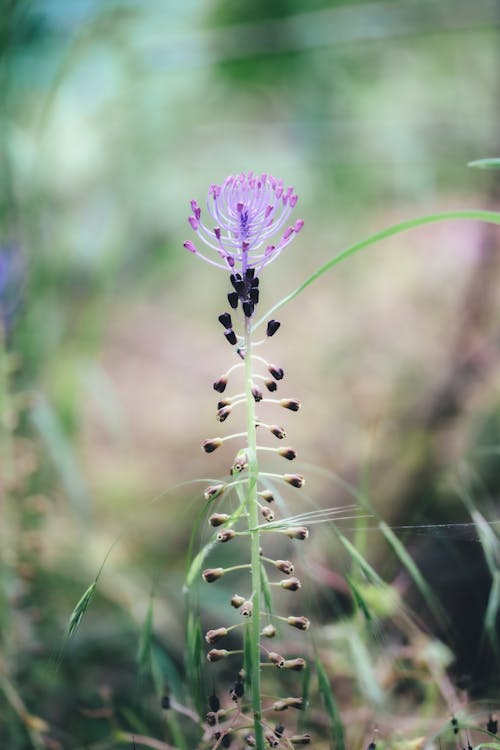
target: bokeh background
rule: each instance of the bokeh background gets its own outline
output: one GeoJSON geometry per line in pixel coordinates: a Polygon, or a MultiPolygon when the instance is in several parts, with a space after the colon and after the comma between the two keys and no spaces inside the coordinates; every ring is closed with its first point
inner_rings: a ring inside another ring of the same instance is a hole
{"type": "MultiPolygon", "coordinates": [[[[209,185],[242,170],[266,171],[295,186],[305,229],[262,279],[263,311],[345,246],[396,221],[456,208],[500,208],[496,173],[467,168],[470,160],[499,154],[500,2],[492,0],[346,2],[341,0],[183,0],[3,0],[0,15],[0,311],[4,330],[0,377],[1,581],[0,736],[8,748],[114,747],[111,733],[119,728],[159,737],[165,730],[158,701],[137,675],[137,645],[151,595],[155,591],[155,645],[159,678],[182,694],[184,634],[182,583],[193,520],[201,501],[193,484],[165,491],[191,479],[226,474],[229,453],[207,457],[199,447],[204,438],[216,433],[214,379],[230,366],[232,354],[215,319],[225,306],[226,277],[184,251],[190,198],[203,202],[209,185]],[[68,618],[114,543],[93,601],[74,639],[64,640],[68,618]]],[[[304,404],[287,426],[316,504],[327,507],[352,501],[330,472],[362,490],[390,525],[467,523],[472,520],[461,495],[465,489],[486,519],[498,519],[500,419],[499,368],[500,230],[484,224],[454,220],[389,239],[338,266],[280,312],[282,329],[269,345],[269,357],[285,368],[289,393],[304,404]]],[[[366,554],[386,580],[398,582],[407,603],[419,610],[427,628],[446,641],[454,655],[453,683],[479,698],[498,694],[498,662],[482,631],[492,578],[475,531],[461,539],[442,525],[404,540],[449,615],[454,633],[446,632],[426,611],[409,579],[369,521],[362,541],[366,554]]],[[[343,572],[328,537],[319,535],[307,565],[318,582],[316,619],[327,624],[336,620],[335,581],[320,571],[343,572]]]]}

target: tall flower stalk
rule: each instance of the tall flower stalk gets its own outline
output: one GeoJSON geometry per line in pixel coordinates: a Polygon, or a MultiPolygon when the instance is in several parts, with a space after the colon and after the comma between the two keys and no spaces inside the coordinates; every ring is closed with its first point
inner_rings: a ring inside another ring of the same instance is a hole
{"type": "MultiPolygon", "coordinates": [[[[256,345],[252,321],[258,303],[261,274],[267,265],[275,260],[304,225],[301,219],[287,226],[288,219],[298,198],[291,187],[285,189],[282,182],[266,174],[257,176],[250,173],[227,177],[223,185],[210,185],[206,209],[216,225],[211,228],[205,221],[198,203],[193,199],[189,224],[209,250],[209,254],[203,254],[191,240],[183,243],[187,250],[211,264],[229,272],[231,289],[227,297],[232,313],[224,312],[219,316],[226,339],[234,349],[239,362],[213,384],[219,395],[225,392],[229,380],[238,368],[244,371],[244,392],[219,400],[217,419],[223,423],[238,404],[246,404],[246,431],[223,437],[208,438],[203,444],[204,452],[211,453],[228,440],[243,438],[245,443],[235,456],[231,471],[233,480],[207,488],[205,496],[210,503],[221,497],[228,503],[231,491],[235,490],[239,502],[234,513],[215,513],[210,516],[211,525],[218,528],[216,539],[224,544],[238,536],[249,539],[247,550],[248,562],[226,568],[208,568],[202,572],[205,582],[213,583],[226,574],[241,570],[250,571],[249,589],[244,596],[236,595],[231,600],[232,607],[239,609],[247,630],[242,647],[233,651],[212,647],[207,654],[209,662],[227,658],[239,658],[241,668],[230,698],[237,704],[236,713],[221,707],[218,696],[212,695],[207,722],[212,728],[213,747],[228,746],[234,734],[245,738],[245,745],[263,750],[267,747],[291,747],[309,742],[309,735],[291,735],[281,723],[275,724],[269,717],[271,711],[282,712],[290,706],[303,707],[300,697],[263,702],[261,685],[263,665],[300,671],[306,663],[301,657],[288,659],[263,645],[263,641],[276,635],[273,616],[300,630],[306,630],[310,624],[306,617],[272,615],[263,593],[262,582],[268,578],[264,566],[270,564],[287,577],[279,581],[270,581],[268,587],[277,586],[295,592],[300,586],[299,580],[293,576],[293,564],[287,560],[275,560],[267,556],[262,544],[263,531],[284,534],[291,538],[304,539],[308,533],[305,527],[290,527],[277,521],[272,509],[273,494],[269,487],[281,481],[296,487],[303,486],[304,478],[297,474],[268,474],[261,472],[258,456],[260,451],[274,452],[285,459],[293,460],[296,454],[292,447],[278,448],[258,444],[257,432],[267,431],[280,440],[285,437],[284,428],[260,422],[257,412],[260,402],[269,401],[293,411],[298,411],[299,403],[296,399],[265,399],[260,386],[262,381],[269,392],[274,393],[284,374],[282,368],[267,362],[255,352],[256,345]],[[240,316],[241,320],[233,329],[232,316],[240,316]],[[249,687],[249,697],[245,700],[244,679],[249,687]],[[275,244],[266,244],[275,236],[275,244]],[[246,528],[240,528],[245,518],[246,528]]],[[[235,626],[207,631],[206,640],[210,646],[226,637],[235,626]]],[[[280,327],[279,321],[271,320],[267,324],[267,338],[273,336],[280,327]]]]}

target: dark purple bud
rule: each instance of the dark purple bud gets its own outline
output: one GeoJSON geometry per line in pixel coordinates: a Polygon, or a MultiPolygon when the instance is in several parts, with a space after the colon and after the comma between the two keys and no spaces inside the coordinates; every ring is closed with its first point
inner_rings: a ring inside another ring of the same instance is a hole
{"type": "Polygon", "coordinates": [[[285,728],[283,725],[279,724],[278,726],[277,724],[274,730],[274,734],[278,737],[281,737],[283,734],[285,728]]]}
{"type": "Polygon", "coordinates": [[[218,380],[214,382],[213,387],[217,392],[222,393],[225,391],[227,384],[227,379],[225,376],[221,376],[218,380]]]}
{"type": "Polygon", "coordinates": [[[249,301],[244,301],[242,306],[245,316],[248,318],[252,316],[254,310],[254,306],[253,302],[249,301]]]}
{"type": "Polygon", "coordinates": [[[292,575],[294,571],[294,566],[290,561],[286,560],[276,560],[274,564],[280,571],[288,575],[292,575]]]}
{"type": "Polygon", "coordinates": [[[251,285],[252,288],[258,288],[260,283],[260,279],[257,277],[252,280],[251,285]]]}
{"type": "Polygon", "coordinates": [[[286,434],[285,430],[281,427],[276,425],[270,425],[269,428],[270,432],[276,437],[281,440],[285,438],[286,434]]]}
{"type": "Polygon", "coordinates": [[[230,414],[232,410],[232,406],[230,405],[226,405],[228,406],[222,406],[224,407],[218,409],[216,417],[217,421],[221,422],[221,423],[225,421],[230,414]]]}
{"type": "Polygon", "coordinates": [[[249,294],[250,300],[255,306],[259,301],[259,289],[257,288],[252,288],[249,294]]]}
{"type": "Polygon", "coordinates": [[[279,380],[283,379],[284,375],[284,370],[281,368],[273,364],[268,364],[268,370],[272,376],[275,380],[279,380]]]}
{"type": "Polygon", "coordinates": [[[274,320],[270,320],[267,325],[266,334],[269,337],[273,336],[277,331],[281,325],[279,321],[274,320]]]}
{"type": "Polygon", "coordinates": [[[492,715],[490,715],[488,721],[486,728],[489,733],[493,734],[497,734],[498,732],[498,720],[492,715]]]}
{"type": "Polygon", "coordinates": [[[226,514],[219,513],[215,513],[210,516],[208,520],[210,525],[214,527],[217,527],[225,523],[229,520],[230,516],[226,514]]]}
{"type": "Polygon", "coordinates": [[[290,616],[286,619],[289,625],[298,629],[304,631],[308,630],[310,626],[310,622],[307,617],[301,616],[290,616]]]}
{"type": "Polygon", "coordinates": [[[215,438],[207,439],[203,442],[202,447],[205,452],[208,453],[214,452],[216,449],[222,445],[222,439],[218,437],[215,438]]]}
{"type": "Polygon", "coordinates": [[[232,309],[236,309],[238,305],[239,296],[237,292],[231,292],[227,294],[228,301],[232,309]]]}
{"type": "Polygon", "coordinates": [[[253,386],[255,387],[252,387],[252,395],[255,401],[255,402],[259,402],[262,400],[263,396],[262,392],[257,386],[253,386]]]}
{"type": "Polygon", "coordinates": [[[208,583],[214,582],[223,576],[225,572],[223,568],[212,568],[214,569],[209,568],[204,570],[202,574],[203,579],[208,583]]]}
{"type": "Polygon", "coordinates": [[[226,330],[232,328],[232,323],[231,316],[229,313],[225,312],[224,313],[218,316],[218,320],[226,330]]]}
{"type": "Polygon", "coordinates": [[[221,745],[224,748],[229,748],[231,744],[232,739],[230,731],[227,731],[224,735],[222,740],[221,745]]]}
{"type": "Polygon", "coordinates": [[[255,273],[255,269],[253,268],[247,268],[245,273],[245,277],[247,280],[251,280],[254,279],[255,273]]]}
{"type": "MultiPolygon", "coordinates": [[[[216,712],[211,711],[206,714],[206,721],[209,727],[210,726],[215,726],[217,721],[217,719],[216,712]]],[[[210,697],[209,700],[210,702],[210,697]]]]}
{"type": "Polygon", "coordinates": [[[281,399],[280,404],[283,407],[292,411],[297,412],[300,408],[301,404],[299,400],[295,399],[281,399]]]}
{"type": "Polygon", "coordinates": [[[269,380],[265,380],[265,385],[267,389],[271,392],[275,392],[277,389],[277,384],[274,380],[268,379],[269,380]]]}
{"type": "Polygon", "coordinates": [[[287,459],[288,460],[294,460],[296,457],[296,452],[293,448],[289,447],[279,448],[278,451],[279,455],[287,459]]]}
{"type": "Polygon", "coordinates": [[[224,333],[224,335],[229,343],[234,346],[237,342],[237,337],[233,329],[227,329],[224,333]]]}
{"type": "Polygon", "coordinates": [[[163,695],[161,701],[161,709],[166,710],[170,709],[170,699],[168,695],[163,695]]]}

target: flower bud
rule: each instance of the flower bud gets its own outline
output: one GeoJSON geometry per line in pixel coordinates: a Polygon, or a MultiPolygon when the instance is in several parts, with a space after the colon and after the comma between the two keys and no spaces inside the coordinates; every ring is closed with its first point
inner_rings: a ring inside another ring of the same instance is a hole
{"type": "Polygon", "coordinates": [[[283,480],[288,483],[297,488],[301,488],[305,484],[305,480],[303,476],[299,474],[283,474],[283,480]]]}
{"type": "Polygon", "coordinates": [[[296,457],[296,452],[293,448],[289,447],[284,447],[277,450],[278,454],[288,460],[294,460],[296,457]]]}
{"type": "Polygon", "coordinates": [[[276,629],[273,624],[268,624],[262,629],[261,634],[264,637],[271,638],[275,636],[276,634],[276,629]]]}
{"type": "Polygon", "coordinates": [[[231,345],[235,345],[237,342],[237,337],[233,329],[229,328],[223,332],[226,339],[231,345]]]}
{"type": "Polygon", "coordinates": [[[218,410],[226,406],[230,406],[232,402],[232,399],[230,398],[224,398],[226,399],[219,400],[217,406],[217,408],[218,410]]]}
{"type": "Polygon", "coordinates": [[[243,309],[245,317],[250,318],[252,315],[254,311],[254,302],[249,300],[245,300],[242,304],[243,309]]]}
{"type": "Polygon", "coordinates": [[[236,594],[231,598],[231,602],[230,602],[233,607],[237,609],[241,607],[245,602],[245,598],[237,594],[236,594]]]}
{"type": "Polygon", "coordinates": [[[273,503],[274,499],[273,493],[269,490],[265,490],[263,491],[258,493],[260,497],[264,500],[269,503],[273,503]]]}
{"type": "Polygon", "coordinates": [[[236,309],[238,306],[239,296],[237,292],[229,292],[227,296],[228,301],[232,309],[236,309]]]}
{"type": "Polygon", "coordinates": [[[307,527],[290,527],[285,530],[286,535],[292,539],[305,540],[308,538],[309,534],[307,527]]]}
{"type": "Polygon", "coordinates": [[[244,684],[239,678],[234,685],[229,691],[231,699],[236,703],[244,694],[244,684]]]}
{"type": "Polygon", "coordinates": [[[303,631],[309,630],[310,625],[309,619],[304,616],[289,616],[287,619],[287,623],[291,626],[303,631]]]}
{"type": "Polygon", "coordinates": [[[249,734],[245,738],[245,743],[250,747],[256,747],[256,741],[254,736],[249,734]]]}
{"type": "Polygon", "coordinates": [[[290,575],[294,572],[294,568],[293,564],[289,561],[285,560],[276,560],[274,564],[279,570],[288,575],[290,575]]]}
{"type": "Polygon", "coordinates": [[[209,696],[208,700],[209,704],[209,706],[212,712],[218,712],[220,708],[220,701],[218,697],[214,692],[213,694],[209,696]]]}
{"type": "Polygon", "coordinates": [[[225,312],[218,316],[218,320],[225,329],[231,329],[232,327],[232,323],[231,316],[229,313],[225,312]]]}
{"type": "Polygon", "coordinates": [[[218,484],[207,487],[204,493],[204,498],[208,501],[216,497],[223,492],[225,488],[225,484],[218,484]]]}
{"type": "Polygon", "coordinates": [[[284,408],[288,409],[295,412],[299,411],[301,404],[299,400],[295,399],[281,399],[280,401],[280,405],[284,408]]]}
{"type": "Polygon", "coordinates": [[[274,520],[275,516],[273,511],[266,507],[265,507],[261,509],[261,513],[263,517],[267,522],[271,522],[274,520]]]}
{"type": "Polygon", "coordinates": [[[206,632],[205,638],[206,642],[210,644],[216,643],[219,640],[227,635],[229,631],[225,627],[221,627],[221,628],[210,630],[206,632]]]}
{"type": "Polygon", "coordinates": [[[283,440],[286,436],[286,432],[282,427],[275,425],[270,425],[269,428],[270,432],[276,437],[281,440],[282,438],[283,440]]]}
{"type": "Polygon", "coordinates": [[[285,665],[285,661],[284,657],[279,654],[275,652],[269,652],[268,655],[269,660],[276,666],[279,668],[283,668],[285,665]]]}
{"type": "Polygon", "coordinates": [[[268,744],[271,748],[275,748],[279,746],[279,739],[273,734],[269,733],[265,733],[265,738],[268,744]]]}
{"type": "Polygon", "coordinates": [[[301,588],[301,583],[299,579],[295,577],[290,578],[281,580],[279,584],[282,588],[291,591],[296,591],[301,588]]]}
{"type": "Polygon", "coordinates": [[[230,516],[226,514],[215,513],[210,516],[208,520],[211,526],[217,527],[225,523],[229,520],[230,516]]]}
{"type": "Polygon", "coordinates": [[[253,609],[253,605],[251,601],[250,600],[246,600],[243,604],[240,611],[243,616],[247,618],[251,616],[252,614],[253,609]]]}
{"type": "Polygon", "coordinates": [[[223,568],[208,568],[203,571],[202,576],[206,583],[211,583],[217,580],[223,576],[225,572],[223,568]]]}
{"type": "Polygon", "coordinates": [[[207,453],[211,453],[215,451],[219,447],[224,443],[220,437],[215,438],[207,439],[203,442],[202,446],[203,450],[207,453]]]}
{"type": "Polygon", "coordinates": [[[283,711],[291,707],[301,710],[303,707],[303,697],[289,697],[284,699],[276,701],[273,705],[273,710],[278,711],[283,711]]]}
{"type": "Polygon", "coordinates": [[[240,473],[245,470],[248,464],[248,458],[246,452],[240,452],[237,456],[233,465],[231,469],[231,475],[235,474],[240,473]]]}
{"type": "Polygon", "coordinates": [[[222,529],[217,535],[217,541],[222,542],[220,543],[225,543],[233,539],[235,535],[236,532],[232,529],[222,529]]]}
{"type": "Polygon", "coordinates": [[[261,401],[263,397],[262,391],[256,386],[253,386],[251,391],[255,402],[257,403],[261,401]]]}
{"type": "Polygon", "coordinates": [[[206,721],[209,727],[210,726],[215,726],[217,722],[217,716],[216,712],[212,711],[208,711],[206,715],[206,721]]]}
{"type": "Polygon", "coordinates": [[[259,301],[259,289],[256,287],[252,287],[250,290],[249,294],[250,300],[253,305],[257,305],[259,301]]]}
{"type": "Polygon", "coordinates": [[[281,323],[275,320],[271,320],[267,323],[266,334],[269,338],[270,337],[274,335],[277,331],[281,325],[281,323]]]}
{"type": "Polygon", "coordinates": [[[279,738],[281,738],[283,734],[285,729],[284,725],[280,724],[279,724],[275,726],[274,730],[273,730],[275,735],[279,738]]]}
{"type": "Polygon", "coordinates": [[[227,384],[227,377],[223,376],[221,376],[218,380],[214,382],[213,387],[217,392],[222,393],[225,391],[227,384]]]}
{"type": "Polygon", "coordinates": [[[215,662],[223,659],[228,657],[230,652],[225,649],[212,649],[207,653],[207,658],[209,662],[215,662]]]}
{"type": "Polygon", "coordinates": [[[288,738],[289,740],[292,744],[301,745],[305,745],[310,744],[311,740],[311,736],[310,735],[306,733],[307,734],[298,735],[294,735],[288,738]]]}
{"type": "Polygon", "coordinates": [[[277,384],[274,380],[268,379],[267,378],[264,382],[267,389],[271,392],[275,392],[277,389],[277,384]]]}
{"type": "Polygon", "coordinates": [[[284,666],[285,669],[289,669],[295,671],[299,671],[303,670],[306,664],[305,660],[302,658],[295,658],[297,659],[286,660],[284,666]]]}
{"type": "Polygon", "coordinates": [[[275,380],[279,380],[283,379],[284,375],[284,370],[281,368],[273,364],[268,364],[268,370],[271,375],[275,380]]]}

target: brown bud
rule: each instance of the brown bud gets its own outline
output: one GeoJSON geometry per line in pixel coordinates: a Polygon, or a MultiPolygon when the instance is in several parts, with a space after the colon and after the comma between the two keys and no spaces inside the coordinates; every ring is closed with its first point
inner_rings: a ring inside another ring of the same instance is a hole
{"type": "Polygon", "coordinates": [[[265,738],[268,744],[271,748],[275,748],[279,746],[279,740],[275,735],[270,733],[265,733],[265,738]]]}
{"type": "Polygon", "coordinates": [[[257,386],[253,386],[251,391],[255,402],[259,402],[262,400],[263,396],[262,392],[257,386]]]}
{"type": "Polygon", "coordinates": [[[294,568],[293,564],[289,561],[285,560],[276,560],[274,563],[277,568],[284,573],[288,575],[290,575],[294,572],[294,568]]]}
{"type": "Polygon", "coordinates": [[[219,640],[224,637],[228,634],[228,630],[222,626],[221,628],[210,630],[206,632],[205,638],[206,642],[210,644],[216,643],[219,640]]]}
{"type": "Polygon", "coordinates": [[[286,535],[292,539],[305,540],[308,538],[309,534],[307,527],[290,527],[285,530],[286,535]]]}
{"type": "Polygon", "coordinates": [[[290,737],[289,736],[289,740],[292,744],[301,745],[305,745],[310,744],[311,740],[311,736],[310,735],[306,733],[307,734],[298,735],[294,735],[290,737]]]}
{"type": "Polygon", "coordinates": [[[279,380],[283,379],[284,375],[284,373],[283,369],[273,364],[268,364],[268,370],[271,375],[275,380],[279,380]]]}
{"type": "Polygon", "coordinates": [[[264,637],[271,638],[275,636],[276,634],[276,629],[273,624],[268,624],[262,629],[261,634],[264,637]]]}
{"type": "Polygon", "coordinates": [[[232,410],[232,406],[231,405],[227,405],[220,408],[218,410],[216,416],[217,421],[222,422],[224,422],[230,414],[232,410]]]}
{"type": "Polygon", "coordinates": [[[264,518],[267,522],[271,522],[274,520],[275,516],[273,512],[269,508],[265,507],[261,509],[261,513],[264,518]]]}
{"type": "Polygon", "coordinates": [[[265,490],[257,494],[264,500],[269,503],[273,503],[274,499],[273,493],[269,490],[265,490]]]}
{"type": "Polygon", "coordinates": [[[302,697],[289,697],[284,699],[276,701],[273,705],[273,710],[278,711],[283,711],[291,707],[301,710],[303,707],[303,701],[302,697]]]}
{"type": "Polygon", "coordinates": [[[250,600],[246,600],[243,604],[240,611],[243,616],[249,618],[252,614],[253,609],[253,605],[250,600]]]}
{"type": "Polygon", "coordinates": [[[281,580],[279,583],[282,588],[291,591],[296,591],[301,588],[301,583],[299,579],[295,577],[289,577],[291,578],[281,580]]]}
{"type": "Polygon", "coordinates": [[[225,391],[227,384],[227,377],[225,376],[221,376],[218,380],[214,382],[213,387],[217,392],[222,393],[225,391]]]}
{"type": "Polygon", "coordinates": [[[211,583],[217,580],[223,576],[225,572],[223,568],[208,568],[203,571],[202,576],[207,583],[211,583]]]}
{"type": "Polygon", "coordinates": [[[219,400],[217,405],[217,409],[220,409],[226,406],[230,406],[232,402],[232,399],[230,398],[224,398],[226,399],[219,400]]]}
{"type": "Polygon", "coordinates": [[[299,400],[295,399],[281,399],[280,401],[280,405],[285,408],[293,411],[296,412],[300,409],[301,404],[299,400]]]}
{"type": "Polygon", "coordinates": [[[276,425],[270,425],[269,428],[270,432],[276,437],[281,440],[285,438],[286,434],[285,430],[281,427],[276,425]]]}
{"type": "Polygon", "coordinates": [[[303,476],[299,474],[284,474],[283,477],[284,481],[288,483],[297,488],[303,487],[305,483],[305,480],[303,476]]]}
{"type": "Polygon", "coordinates": [[[226,514],[215,513],[210,516],[208,520],[211,526],[217,527],[227,522],[230,516],[226,514]]]}
{"type": "Polygon", "coordinates": [[[212,711],[211,711],[206,714],[206,721],[209,727],[210,726],[215,726],[217,721],[217,713],[212,711]]]}
{"type": "Polygon", "coordinates": [[[234,608],[238,609],[239,608],[244,604],[246,600],[241,596],[237,594],[235,594],[231,599],[231,604],[234,608]]]}
{"type": "Polygon", "coordinates": [[[215,498],[223,492],[225,488],[225,484],[216,484],[218,485],[213,485],[206,488],[204,495],[205,500],[209,501],[211,499],[215,498]]]}
{"type": "Polygon", "coordinates": [[[275,392],[277,389],[277,384],[274,380],[270,379],[266,379],[264,382],[267,389],[271,392],[275,392]]]}
{"type": "Polygon", "coordinates": [[[224,443],[220,437],[215,438],[207,439],[203,442],[202,446],[203,450],[207,453],[211,453],[215,451],[219,447],[224,443]]]}
{"type": "Polygon", "coordinates": [[[278,454],[288,460],[294,460],[296,457],[296,452],[293,448],[289,447],[284,447],[277,450],[278,454]]]}
{"type": "Polygon", "coordinates": [[[233,529],[223,529],[217,533],[217,541],[222,542],[220,543],[225,543],[233,539],[236,533],[233,529]]]}
{"type": "Polygon", "coordinates": [[[305,660],[302,658],[295,658],[297,659],[286,660],[284,666],[285,669],[289,669],[295,671],[299,671],[303,670],[306,664],[305,660]]]}
{"type": "Polygon", "coordinates": [[[310,620],[304,616],[290,616],[286,619],[289,625],[298,629],[304,631],[308,630],[310,626],[310,620]]]}
{"type": "Polygon", "coordinates": [[[256,741],[254,736],[249,734],[245,738],[245,743],[250,747],[256,747],[256,741]]]}
{"type": "Polygon", "coordinates": [[[229,656],[229,651],[225,649],[212,649],[208,652],[207,657],[208,661],[215,662],[223,659],[229,656]]]}
{"type": "Polygon", "coordinates": [[[270,661],[276,666],[279,668],[283,668],[285,665],[285,661],[284,657],[279,654],[275,652],[269,652],[268,655],[269,661],[270,661]]]}

